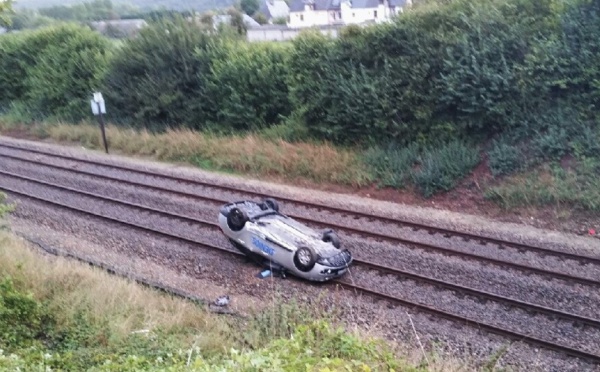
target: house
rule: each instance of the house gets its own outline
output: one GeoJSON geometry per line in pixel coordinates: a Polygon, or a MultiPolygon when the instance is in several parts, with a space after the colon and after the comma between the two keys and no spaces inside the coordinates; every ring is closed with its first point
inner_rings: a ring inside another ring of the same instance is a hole
{"type": "Polygon", "coordinates": [[[263,14],[267,20],[268,24],[273,24],[273,20],[280,18],[287,19],[290,9],[286,2],[283,0],[263,0],[262,4],[258,10],[257,13],[263,14]]]}
{"type": "MultiPolygon", "coordinates": [[[[220,24],[226,24],[228,25],[231,24],[231,15],[225,14],[221,15],[215,15],[213,18],[213,26],[215,30],[218,30],[220,24]]],[[[260,24],[257,22],[252,18],[246,14],[242,14],[244,24],[248,28],[260,27],[260,24]]]]}
{"type": "Polygon", "coordinates": [[[298,28],[318,26],[338,24],[342,24],[342,18],[340,0],[292,0],[288,20],[288,26],[291,28],[298,28]]]}
{"type": "Polygon", "coordinates": [[[330,25],[338,25],[372,23],[379,23],[389,21],[393,16],[402,12],[405,6],[412,4],[412,0],[292,0],[288,22],[289,28],[297,28],[330,25]]]}

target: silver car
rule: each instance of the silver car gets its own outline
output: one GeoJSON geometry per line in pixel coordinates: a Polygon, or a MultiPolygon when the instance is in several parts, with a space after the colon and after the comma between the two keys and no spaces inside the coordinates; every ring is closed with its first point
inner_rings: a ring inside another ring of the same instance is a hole
{"type": "Polygon", "coordinates": [[[243,201],[228,203],[221,208],[218,218],[219,224],[223,232],[237,248],[245,254],[259,263],[275,264],[284,270],[296,276],[313,281],[324,281],[341,276],[347,271],[352,259],[351,253],[346,249],[341,249],[339,237],[330,229],[325,230],[320,232],[310,228],[279,212],[279,207],[277,201],[271,198],[267,198],[263,202],[243,201]]]}

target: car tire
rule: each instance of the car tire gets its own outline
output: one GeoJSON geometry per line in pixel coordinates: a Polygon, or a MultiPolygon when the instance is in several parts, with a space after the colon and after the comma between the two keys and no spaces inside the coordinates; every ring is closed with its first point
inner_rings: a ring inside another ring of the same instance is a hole
{"type": "Polygon", "coordinates": [[[335,248],[339,249],[341,245],[339,238],[336,233],[332,230],[329,229],[324,231],[322,237],[322,241],[329,243],[331,243],[335,248]]]}
{"type": "Polygon", "coordinates": [[[265,209],[269,208],[277,212],[279,212],[279,207],[278,203],[275,199],[271,198],[266,198],[263,202],[263,207],[264,205],[265,209]]]}
{"type": "Polygon", "coordinates": [[[248,220],[248,216],[244,210],[237,208],[232,208],[229,212],[227,216],[227,223],[229,228],[233,231],[240,231],[245,225],[248,220]]]}
{"type": "Polygon", "coordinates": [[[311,270],[314,266],[316,262],[317,258],[316,254],[314,250],[308,247],[303,246],[303,247],[298,248],[294,255],[294,259],[293,260],[295,265],[300,271],[307,272],[311,270]]]}

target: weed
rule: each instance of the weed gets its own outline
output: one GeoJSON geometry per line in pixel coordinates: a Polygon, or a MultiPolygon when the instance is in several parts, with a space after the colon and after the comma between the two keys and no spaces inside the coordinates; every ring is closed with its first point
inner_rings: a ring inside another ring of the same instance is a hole
{"type": "Polygon", "coordinates": [[[380,185],[398,188],[403,188],[410,179],[412,168],[419,157],[419,146],[413,143],[405,147],[402,147],[395,143],[391,143],[384,147],[372,147],[367,150],[364,155],[364,161],[368,166],[372,173],[373,178],[378,180],[380,185]]]}
{"type": "Polygon", "coordinates": [[[577,162],[571,169],[564,169],[558,164],[544,164],[530,173],[518,174],[506,180],[503,184],[489,188],[485,193],[486,198],[495,202],[506,209],[524,206],[542,206],[553,205],[557,207],[566,206],[589,211],[600,211],[600,161],[592,158],[585,158],[577,162]]]}
{"type": "Polygon", "coordinates": [[[421,168],[414,171],[412,175],[413,181],[420,191],[425,197],[429,197],[439,191],[447,191],[453,188],[460,179],[468,174],[480,161],[478,149],[465,144],[459,141],[454,141],[436,148],[431,148],[423,153],[421,164],[421,168]]]}
{"type": "Polygon", "coordinates": [[[503,141],[495,141],[492,148],[488,152],[488,164],[491,171],[494,176],[504,175],[513,173],[516,171],[520,170],[523,165],[523,155],[520,148],[517,146],[509,144],[503,141]]]}
{"type": "MultiPolygon", "coordinates": [[[[335,147],[329,144],[292,143],[282,140],[270,140],[257,135],[235,136],[221,136],[186,130],[169,130],[163,133],[156,134],[143,130],[124,129],[108,125],[107,130],[107,139],[110,148],[134,155],[153,156],[160,160],[173,161],[183,161],[198,166],[221,171],[251,174],[255,175],[280,177],[290,180],[303,178],[318,182],[325,182],[356,185],[365,185],[369,180],[368,172],[353,152],[335,147]]],[[[54,140],[80,143],[85,146],[98,149],[102,147],[101,135],[97,127],[83,123],[79,125],[58,124],[47,128],[50,135],[54,140]]]]}

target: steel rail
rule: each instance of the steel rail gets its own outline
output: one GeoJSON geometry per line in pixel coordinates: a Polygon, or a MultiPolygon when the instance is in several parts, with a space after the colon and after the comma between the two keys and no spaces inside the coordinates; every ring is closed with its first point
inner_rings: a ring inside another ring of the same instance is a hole
{"type": "MultiPolygon", "coordinates": [[[[565,320],[571,321],[575,324],[584,324],[600,328],[600,320],[595,319],[580,315],[561,311],[527,302],[456,284],[446,282],[412,272],[375,263],[370,261],[355,258],[354,262],[359,265],[382,272],[423,282],[450,290],[506,304],[514,307],[518,307],[528,311],[533,311],[553,317],[558,317],[565,320]]],[[[220,227],[217,223],[174,213],[96,194],[26,177],[2,171],[0,171],[0,174],[7,176],[34,183],[79,195],[95,199],[101,202],[108,202],[127,207],[137,209],[143,212],[152,213],[172,219],[177,219],[189,224],[196,224],[209,227],[220,231],[220,227]]]]}
{"type": "MultiPolygon", "coordinates": [[[[404,238],[400,238],[392,235],[372,232],[362,229],[349,227],[334,223],[327,223],[295,215],[290,213],[289,216],[306,223],[311,224],[316,224],[333,228],[353,234],[364,236],[397,244],[403,244],[411,248],[417,248],[447,255],[454,256],[487,263],[491,263],[497,266],[504,267],[531,272],[543,276],[557,278],[570,282],[575,282],[587,285],[600,286],[600,281],[583,277],[566,274],[560,272],[537,268],[530,266],[504,260],[492,258],[472,253],[470,253],[404,238]]],[[[172,194],[174,195],[196,199],[218,204],[228,203],[227,200],[198,195],[183,191],[169,189],[164,187],[157,186],[100,174],[82,170],[72,169],[68,167],[31,160],[0,153],[0,157],[5,157],[20,161],[66,171],[77,174],[82,174],[93,177],[121,183],[129,185],[172,194]]],[[[582,259],[584,258],[595,259],[586,256],[577,256],[582,259]]],[[[74,193],[78,190],[72,190],[74,193]]]]}
{"type": "MultiPolygon", "coordinates": [[[[302,201],[291,198],[275,195],[270,195],[231,186],[218,185],[185,177],[177,176],[145,170],[117,164],[110,164],[98,161],[69,156],[40,150],[0,143],[0,147],[2,147],[54,157],[66,160],[80,162],[96,166],[100,166],[135,173],[187,183],[234,192],[252,195],[256,197],[273,197],[286,202],[297,204],[320,210],[330,211],[342,214],[351,215],[372,220],[377,220],[388,223],[410,227],[414,230],[426,230],[431,234],[439,233],[447,238],[453,236],[461,237],[465,240],[474,240],[483,245],[490,243],[497,245],[501,248],[506,246],[515,248],[521,251],[529,251],[537,253],[543,256],[548,255],[576,261],[581,264],[592,263],[600,265],[600,258],[582,255],[574,253],[555,250],[488,236],[484,236],[452,229],[432,226],[396,218],[388,217],[365,212],[353,211],[346,209],[313,202],[302,201]]],[[[10,157],[10,155],[0,154],[2,156],[10,157]]],[[[320,221],[308,220],[314,222],[321,223],[320,221]]]]}
{"type": "MultiPolygon", "coordinates": [[[[344,288],[383,299],[402,306],[411,308],[460,323],[464,323],[469,326],[506,337],[518,341],[522,341],[575,357],[585,359],[596,363],[600,363],[600,356],[592,353],[580,350],[567,346],[540,339],[514,331],[476,321],[466,317],[461,316],[420,304],[397,298],[393,296],[348,283],[337,281],[333,282],[344,288]]],[[[22,192],[5,186],[0,186],[0,188],[6,192],[35,200],[40,202],[105,220],[111,222],[115,222],[147,232],[207,248],[239,256],[244,254],[224,248],[178,236],[165,232],[100,214],[54,201],[31,195],[22,192]]]]}

